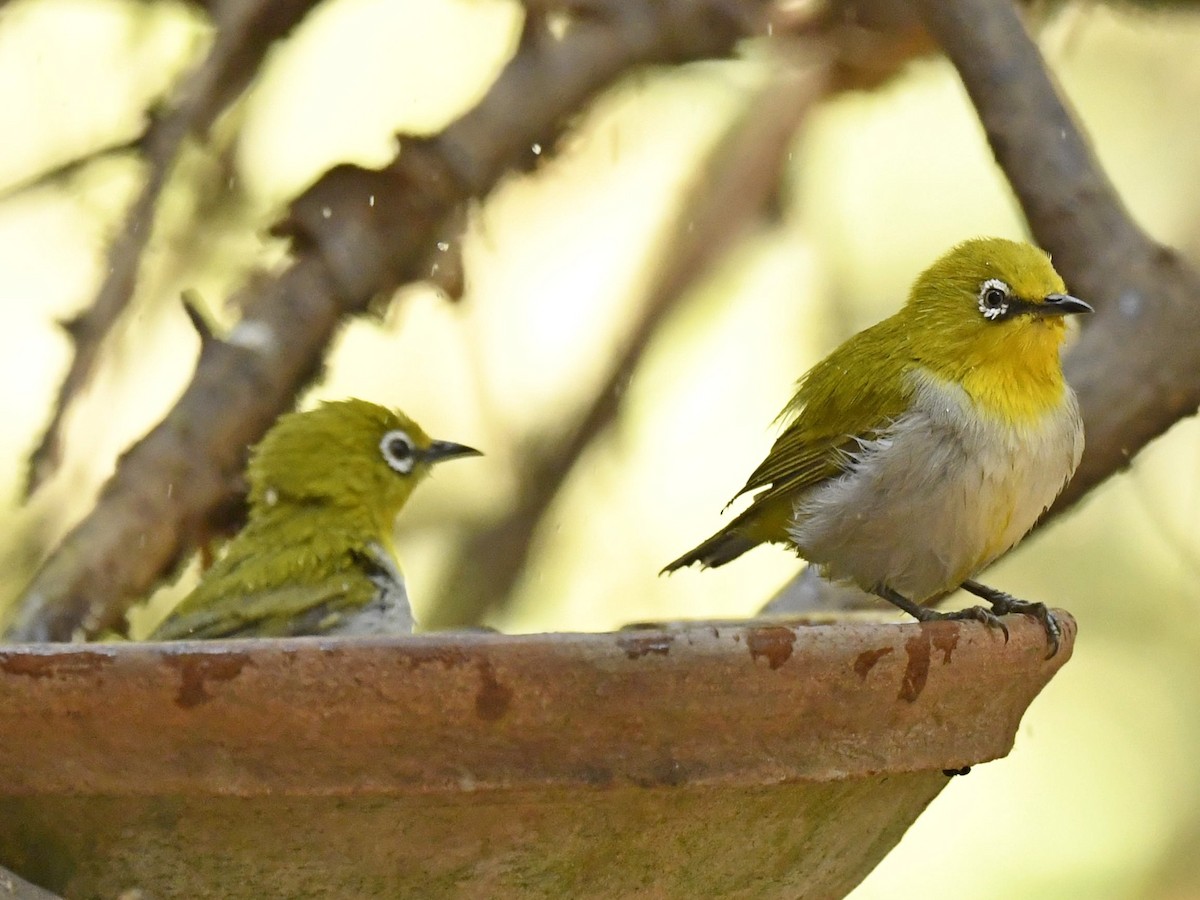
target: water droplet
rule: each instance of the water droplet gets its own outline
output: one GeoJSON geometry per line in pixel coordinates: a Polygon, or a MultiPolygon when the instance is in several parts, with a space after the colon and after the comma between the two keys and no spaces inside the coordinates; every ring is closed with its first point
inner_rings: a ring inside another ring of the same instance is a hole
{"type": "Polygon", "coordinates": [[[438,241],[436,247],[437,245],[438,250],[443,252],[448,251],[450,246],[449,242],[445,241],[438,241]]]}
{"type": "Polygon", "coordinates": [[[326,219],[331,218],[332,212],[331,208],[327,207],[322,207],[322,216],[326,219]]]}
{"type": "Polygon", "coordinates": [[[273,488],[269,488],[264,495],[264,500],[268,506],[274,506],[278,501],[278,492],[273,488]]]}
{"type": "Polygon", "coordinates": [[[374,208],[375,204],[375,195],[370,195],[369,198],[369,206],[374,208]]]}
{"type": "Polygon", "coordinates": [[[542,151],[542,145],[539,143],[534,143],[531,147],[532,152],[536,155],[540,155],[542,151]]]}
{"type": "Polygon", "coordinates": [[[225,340],[228,344],[245,348],[258,352],[273,352],[277,343],[271,326],[262,320],[243,319],[233,330],[225,340]]]}

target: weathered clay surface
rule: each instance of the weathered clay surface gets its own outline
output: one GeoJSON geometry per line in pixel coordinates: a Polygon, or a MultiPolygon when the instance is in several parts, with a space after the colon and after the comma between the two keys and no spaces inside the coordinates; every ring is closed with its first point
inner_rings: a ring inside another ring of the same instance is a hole
{"type": "Polygon", "coordinates": [[[1066,615],[1063,648],[1049,661],[1039,624],[1013,616],[1010,641],[976,623],[811,625],[747,622],[604,634],[513,636],[456,633],[404,639],[349,640],[317,639],[160,644],[0,646],[0,865],[66,896],[113,896],[135,887],[154,897],[839,897],[866,875],[949,779],[942,772],[1005,755],[1027,704],[1070,656],[1076,626],[1066,615]]]}

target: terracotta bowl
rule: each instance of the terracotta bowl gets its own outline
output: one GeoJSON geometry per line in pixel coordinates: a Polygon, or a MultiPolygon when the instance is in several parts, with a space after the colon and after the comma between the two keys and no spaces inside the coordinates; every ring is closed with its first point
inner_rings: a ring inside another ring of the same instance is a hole
{"type": "Polygon", "coordinates": [[[1076,623],[1062,613],[1063,648],[1048,661],[1042,627],[1020,616],[1007,619],[1012,639],[976,623],[708,623],[606,634],[502,635],[448,632],[405,639],[320,639],[120,645],[12,645],[0,647],[0,864],[41,886],[74,897],[114,897],[134,888],[151,898],[248,897],[841,897],[874,867],[958,769],[1007,754],[1025,708],[1072,653],[1076,623]]]}

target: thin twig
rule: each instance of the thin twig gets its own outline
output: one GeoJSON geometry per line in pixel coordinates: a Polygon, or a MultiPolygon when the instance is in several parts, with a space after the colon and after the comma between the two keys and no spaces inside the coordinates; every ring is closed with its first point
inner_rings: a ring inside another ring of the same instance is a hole
{"type": "Polygon", "coordinates": [[[204,135],[217,115],[240,94],[256,73],[269,45],[289,31],[315,3],[295,0],[242,0],[221,5],[216,38],[206,58],[181,82],[175,107],[153,119],[138,142],[148,166],[141,191],[128,210],[121,230],[108,249],[105,279],[91,305],[83,312],[62,324],[75,345],[71,363],[60,386],[44,436],[30,456],[26,484],[27,497],[56,472],[62,458],[63,420],[73,400],[89,382],[108,334],[132,299],[144,251],[152,233],[160,197],[187,134],[204,135]]]}
{"type": "Polygon", "coordinates": [[[65,161],[50,168],[34,173],[27,178],[11,182],[0,189],[0,205],[20,195],[51,186],[61,185],[75,175],[98,161],[136,152],[141,152],[146,138],[146,128],[136,135],[89,151],[80,156],[65,161]]]}

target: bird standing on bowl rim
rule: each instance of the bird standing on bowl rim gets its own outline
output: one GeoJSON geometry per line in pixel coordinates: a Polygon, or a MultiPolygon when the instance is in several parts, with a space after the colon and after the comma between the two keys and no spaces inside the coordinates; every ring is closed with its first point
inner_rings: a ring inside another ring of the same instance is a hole
{"type": "Polygon", "coordinates": [[[197,586],[148,637],[152,640],[309,635],[361,635],[411,633],[415,625],[404,582],[396,561],[392,538],[395,519],[414,489],[438,462],[481,454],[470,446],[432,439],[403,413],[361,400],[349,399],[282,416],[253,450],[247,472],[250,487],[248,521],[197,586]]]}
{"type": "Polygon", "coordinates": [[[1050,656],[1057,652],[1061,627],[1045,604],[1023,601],[973,580],[974,575],[1017,543],[1055,499],[1075,471],[1083,451],[1083,428],[1075,394],[1064,379],[1060,359],[1068,316],[1092,311],[1090,304],[1069,295],[1046,253],[1026,243],[983,237],[956,246],[919,275],[904,306],[892,316],[851,337],[800,379],[795,395],[781,415],[785,429],[738,494],[754,493],[750,506],[717,533],[664,568],[665,573],[699,562],[703,567],[721,566],[764,541],[789,544],[830,580],[849,582],[890,602],[918,620],[976,619],[1008,631],[997,616],[1017,612],[1038,618],[1046,629],[1050,656]],[[991,605],[941,613],[921,605],[961,586],[991,605]]]}

